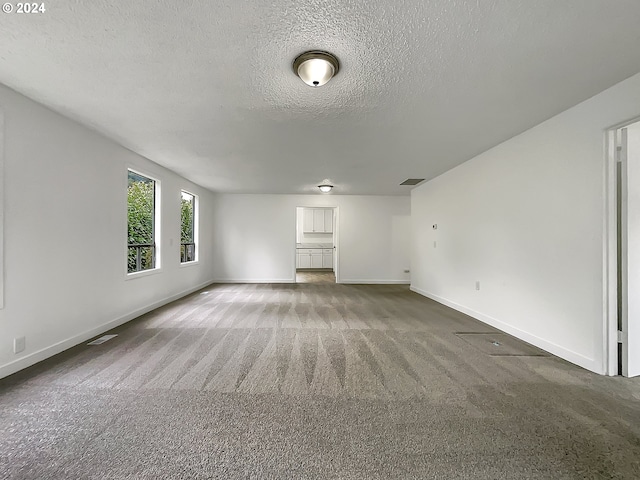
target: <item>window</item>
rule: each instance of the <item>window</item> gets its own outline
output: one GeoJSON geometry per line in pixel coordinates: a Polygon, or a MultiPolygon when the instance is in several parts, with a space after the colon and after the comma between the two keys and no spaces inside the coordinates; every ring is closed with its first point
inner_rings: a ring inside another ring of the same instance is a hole
{"type": "Polygon", "coordinates": [[[156,196],[158,188],[157,181],[128,169],[128,187],[127,191],[128,213],[128,238],[127,273],[133,273],[157,268],[156,230],[157,218],[156,196]]]}
{"type": "Polygon", "coordinates": [[[196,212],[196,196],[183,190],[181,193],[181,234],[180,257],[181,263],[193,262],[197,260],[196,252],[197,254],[196,241],[197,237],[196,212]]]}

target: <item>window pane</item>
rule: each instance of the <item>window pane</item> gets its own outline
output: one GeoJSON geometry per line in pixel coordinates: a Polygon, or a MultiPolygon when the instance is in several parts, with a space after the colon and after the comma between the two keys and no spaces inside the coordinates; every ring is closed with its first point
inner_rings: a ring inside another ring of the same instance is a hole
{"type": "Polygon", "coordinates": [[[180,258],[182,263],[186,262],[195,261],[195,196],[187,192],[183,191],[181,193],[181,245],[180,258]]]}
{"type": "Polygon", "coordinates": [[[154,220],[155,214],[155,181],[132,171],[128,171],[128,248],[127,269],[128,273],[155,268],[155,224],[154,220]]]}

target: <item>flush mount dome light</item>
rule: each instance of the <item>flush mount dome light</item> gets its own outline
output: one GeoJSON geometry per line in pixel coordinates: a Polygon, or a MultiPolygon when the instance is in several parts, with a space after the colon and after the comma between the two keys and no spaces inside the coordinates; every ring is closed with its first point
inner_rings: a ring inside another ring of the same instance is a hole
{"type": "Polygon", "coordinates": [[[338,73],[339,67],[338,59],[333,55],[327,52],[321,51],[308,51],[298,56],[293,63],[293,70],[308,86],[317,87],[324,85],[334,76],[338,73]]]}
{"type": "Polygon", "coordinates": [[[325,184],[321,184],[323,185],[319,185],[318,187],[322,193],[327,193],[331,191],[333,187],[333,185],[325,184]]]}

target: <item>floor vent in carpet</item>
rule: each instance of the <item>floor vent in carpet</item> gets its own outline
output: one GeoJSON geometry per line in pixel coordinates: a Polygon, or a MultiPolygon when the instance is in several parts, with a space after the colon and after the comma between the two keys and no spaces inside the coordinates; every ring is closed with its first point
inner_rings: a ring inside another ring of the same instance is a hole
{"type": "Polygon", "coordinates": [[[91,342],[90,342],[86,345],[99,345],[104,343],[113,338],[119,336],[116,334],[111,334],[109,335],[105,335],[96,339],[91,342]]]}
{"type": "Polygon", "coordinates": [[[493,356],[550,356],[547,352],[515,338],[510,335],[502,333],[492,333],[480,332],[476,333],[470,332],[458,332],[456,335],[486,354],[493,356]]]}

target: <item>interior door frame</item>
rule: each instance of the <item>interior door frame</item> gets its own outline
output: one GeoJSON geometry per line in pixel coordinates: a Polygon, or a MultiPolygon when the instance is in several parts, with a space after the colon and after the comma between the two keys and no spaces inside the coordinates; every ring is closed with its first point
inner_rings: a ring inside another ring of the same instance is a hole
{"type": "Polygon", "coordinates": [[[334,230],[333,234],[334,252],[334,273],[336,280],[336,284],[340,283],[340,275],[339,271],[340,267],[339,256],[340,247],[339,234],[339,207],[336,205],[297,205],[294,209],[294,248],[293,277],[293,283],[296,283],[297,261],[296,257],[297,253],[296,249],[297,247],[297,208],[318,208],[333,209],[333,226],[334,230]]]}
{"type": "MultiPolygon", "coordinates": [[[[622,372],[625,376],[627,372],[627,349],[626,339],[618,332],[618,214],[617,197],[618,193],[617,170],[617,132],[622,129],[640,121],[640,117],[635,117],[610,127],[605,132],[605,200],[603,262],[604,281],[603,302],[604,315],[603,330],[603,371],[606,375],[613,376],[618,375],[618,343],[623,342],[622,355],[622,372]]],[[[622,313],[623,331],[626,331],[627,324],[625,304],[621,308],[622,313]]],[[[621,186],[623,193],[626,185],[626,178],[623,170],[621,186]]],[[[622,258],[622,265],[626,265],[624,247],[621,252],[622,258]]],[[[622,218],[623,233],[625,231],[626,219],[622,218]]]]}

